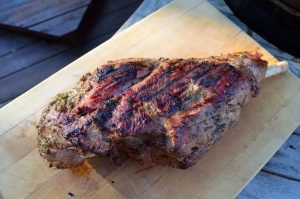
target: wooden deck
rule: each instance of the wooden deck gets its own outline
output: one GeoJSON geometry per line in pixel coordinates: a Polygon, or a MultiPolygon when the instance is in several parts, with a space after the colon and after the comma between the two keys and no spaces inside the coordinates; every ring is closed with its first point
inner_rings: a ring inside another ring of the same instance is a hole
{"type": "MultiPolygon", "coordinates": [[[[26,91],[66,65],[113,36],[115,33],[123,30],[171,1],[171,0],[132,0],[121,1],[119,0],[109,0],[107,4],[101,9],[101,13],[95,17],[95,22],[92,28],[87,32],[81,35],[77,44],[71,46],[45,42],[41,40],[19,34],[13,33],[0,29],[0,107],[4,105],[26,91]],[[138,7],[143,2],[139,9],[138,7]],[[123,23],[124,25],[120,28],[123,23]]],[[[293,134],[273,157],[242,192],[237,198],[300,198],[300,131],[299,128],[293,134]]],[[[288,60],[291,66],[291,71],[300,77],[300,59],[292,56],[282,51],[266,41],[258,35],[250,30],[247,26],[237,19],[222,0],[208,0],[218,9],[269,51],[280,60],[288,60]]]]}
{"type": "Polygon", "coordinates": [[[0,8],[0,27],[3,28],[50,39],[59,39],[64,41],[76,38],[76,33],[81,25],[88,11],[91,12],[93,7],[96,6],[95,1],[89,0],[74,0],[70,1],[62,0],[52,0],[48,1],[36,0],[17,0],[19,1],[2,0],[0,8]]]}
{"type": "Polygon", "coordinates": [[[111,37],[130,16],[142,2],[142,0],[128,0],[124,1],[114,0],[108,0],[101,8],[101,12],[97,15],[94,16],[94,23],[90,30],[85,33],[81,33],[77,43],[72,45],[65,45],[47,42],[36,38],[10,32],[0,29],[0,106],[2,106],[8,102],[34,86],[69,63],[81,56],[85,53],[97,46],[111,37]]]}

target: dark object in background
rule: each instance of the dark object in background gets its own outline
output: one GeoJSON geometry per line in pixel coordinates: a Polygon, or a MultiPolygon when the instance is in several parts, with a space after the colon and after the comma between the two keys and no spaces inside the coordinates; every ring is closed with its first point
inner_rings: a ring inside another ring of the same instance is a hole
{"type": "Polygon", "coordinates": [[[20,0],[16,1],[12,0],[2,0],[0,8],[0,27],[29,34],[48,39],[53,39],[67,42],[71,42],[75,40],[77,35],[77,31],[81,25],[86,14],[94,5],[96,0],[46,0],[48,1],[40,0],[20,0]]]}
{"type": "Polygon", "coordinates": [[[224,0],[237,16],[253,30],[275,45],[284,50],[296,56],[300,57],[300,0],[234,0],[224,0]]]}

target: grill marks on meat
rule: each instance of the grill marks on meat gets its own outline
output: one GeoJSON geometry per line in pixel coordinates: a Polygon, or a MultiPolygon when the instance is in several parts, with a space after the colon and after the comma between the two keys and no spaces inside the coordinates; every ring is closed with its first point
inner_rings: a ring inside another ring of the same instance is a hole
{"type": "Polygon", "coordinates": [[[94,72],[83,77],[77,86],[73,90],[66,93],[67,97],[62,101],[57,98],[53,100],[44,112],[40,121],[38,138],[40,152],[53,166],[66,168],[77,165],[85,159],[95,154],[106,156],[117,159],[120,151],[125,151],[129,156],[141,161],[146,166],[152,166],[157,164],[168,165],[179,168],[186,168],[192,165],[222,136],[224,132],[238,121],[241,109],[248,101],[258,93],[258,83],[265,75],[267,63],[259,58],[259,54],[241,53],[203,59],[129,59],[110,62],[94,72]]]}
{"type": "MultiPolygon", "coordinates": [[[[114,115],[112,120],[120,134],[124,136],[139,134],[144,123],[146,126],[154,116],[162,117],[169,117],[181,109],[183,102],[189,101],[189,96],[186,96],[184,92],[188,89],[188,87],[191,82],[191,78],[201,82],[195,82],[194,86],[200,86],[204,83],[199,80],[205,79],[208,72],[213,70],[213,68],[221,68],[219,67],[204,63],[200,64],[192,60],[187,62],[184,60],[180,60],[172,62],[168,61],[157,69],[141,84],[136,85],[134,88],[128,90],[124,93],[121,105],[116,110],[113,115],[114,115]],[[195,78],[196,74],[198,78],[195,78]]],[[[212,84],[216,83],[211,78],[206,81],[212,84]]]]}
{"type": "Polygon", "coordinates": [[[92,84],[92,89],[86,94],[78,105],[73,108],[72,112],[72,123],[64,127],[64,138],[72,142],[72,143],[86,151],[87,151],[108,156],[114,158],[117,154],[116,148],[111,138],[111,132],[109,132],[111,125],[110,121],[113,111],[120,102],[122,92],[139,82],[146,76],[150,74],[153,69],[155,63],[144,64],[144,59],[143,62],[138,62],[130,61],[127,63],[122,63],[115,68],[110,65],[100,70],[98,69],[95,74],[95,78],[92,84]],[[77,118],[79,114],[81,117],[77,118]]]}

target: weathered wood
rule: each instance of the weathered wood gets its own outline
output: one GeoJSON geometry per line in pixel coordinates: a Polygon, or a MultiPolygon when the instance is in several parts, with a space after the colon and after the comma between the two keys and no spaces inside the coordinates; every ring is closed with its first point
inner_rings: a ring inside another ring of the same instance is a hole
{"type": "MultiPolygon", "coordinates": [[[[111,1],[105,0],[107,1],[98,2],[94,6],[98,8],[92,8],[93,12],[92,11],[91,16],[86,19],[86,21],[81,21],[82,16],[86,10],[86,6],[80,8],[73,11],[38,24],[30,27],[31,30],[39,32],[42,32],[57,36],[59,37],[64,35],[66,31],[67,32],[71,32],[76,30],[78,26],[82,23],[86,23],[86,26],[90,26],[95,25],[90,23],[91,20],[98,22],[99,21],[103,21],[102,18],[107,15],[112,16],[110,12],[113,12],[115,17],[120,17],[126,11],[131,10],[127,8],[122,8],[125,6],[134,7],[142,1],[140,0],[129,0],[123,1],[109,0],[111,1]],[[101,17],[99,17],[99,12],[101,13],[101,17]],[[114,11],[120,10],[118,12],[114,12],[114,11]]],[[[112,28],[106,25],[106,28],[101,28],[104,30],[110,31],[112,28]]],[[[121,22],[124,22],[119,18],[117,19],[121,22]]],[[[128,17],[124,17],[125,20],[128,17]]]]}
{"type": "MultiPolygon", "coordinates": [[[[14,52],[19,49],[24,47],[35,41],[34,39],[20,35],[12,34],[8,34],[3,32],[4,35],[0,36],[0,57],[14,52]]],[[[1,66],[4,67],[6,66],[2,66],[2,63],[1,66]]]]}
{"type": "Polygon", "coordinates": [[[264,166],[263,171],[269,172],[270,173],[274,173],[281,176],[300,181],[300,136],[298,135],[293,135],[288,138],[288,139],[284,144],[266,165],[264,166]]]}
{"type": "Polygon", "coordinates": [[[18,6],[21,6],[28,3],[32,3],[30,2],[35,0],[32,0],[26,1],[22,0],[14,1],[6,0],[2,0],[1,3],[1,10],[3,11],[10,10],[18,6]]]}
{"type": "Polygon", "coordinates": [[[100,12],[104,14],[120,9],[124,6],[140,2],[142,0],[131,0],[119,1],[113,0],[93,1],[92,3],[94,7],[89,6],[92,0],[77,0],[71,1],[57,0],[43,1],[22,0],[18,1],[4,2],[0,9],[1,16],[0,17],[0,26],[10,29],[29,33],[33,35],[51,39],[55,39],[60,38],[70,42],[76,38],[76,31],[80,28],[88,27],[82,22],[86,22],[90,25],[89,21],[100,12]],[[91,16],[91,18],[87,19],[87,15],[91,16]],[[82,21],[83,16],[87,20],[82,21]],[[86,16],[87,7],[89,12],[86,16]]]}
{"type": "Polygon", "coordinates": [[[300,124],[294,132],[296,135],[300,135],[300,124]]]}
{"type": "Polygon", "coordinates": [[[52,57],[46,60],[31,66],[14,74],[15,75],[8,76],[0,80],[1,83],[0,88],[0,93],[6,94],[0,97],[0,102],[5,102],[5,101],[13,99],[22,93],[26,91],[52,74],[56,72],[64,66],[72,61],[78,57],[67,53],[63,53],[52,57]]]}
{"type": "MultiPolygon", "coordinates": [[[[0,63],[4,66],[0,68],[0,79],[12,73],[30,66],[35,63],[45,59],[61,52],[65,50],[68,46],[53,44],[49,44],[42,42],[38,42],[32,45],[28,45],[20,50],[14,52],[12,51],[18,48],[11,45],[13,40],[9,42],[4,43],[3,48],[4,49],[10,48],[13,49],[7,52],[7,50],[3,50],[6,56],[0,57],[0,63]],[[12,53],[8,54],[8,52],[12,52],[12,53]],[[16,56],[19,59],[15,59],[16,56]]],[[[121,9],[120,11],[112,12],[114,9],[110,3],[104,5],[107,5],[105,9],[108,9],[102,14],[97,16],[96,19],[98,22],[85,36],[85,38],[80,43],[93,39],[100,35],[108,33],[117,28],[121,25],[140,3],[138,0],[133,2],[129,1],[130,4],[125,8],[121,9]]],[[[124,2],[116,8],[121,8],[125,5],[124,2]]],[[[66,27],[60,27],[56,25],[57,30],[66,27]]],[[[24,46],[26,42],[21,42],[20,46],[24,46]]]]}
{"type": "Polygon", "coordinates": [[[15,72],[31,66],[32,65],[38,62],[51,56],[53,56],[63,51],[67,48],[67,46],[55,44],[51,44],[43,42],[38,42],[31,45],[29,45],[13,53],[0,57],[0,62],[2,67],[0,67],[0,79],[5,77],[15,72]]]}
{"type": "Polygon", "coordinates": [[[71,11],[88,5],[91,0],[82,0],[64,1],[60,0],[40,1],[32,1],[28,2],[27,0],[22,0],[24,4],[15,6],[10,9],[0,8],[1,15],[0,18],[0,22],[7,25],[28,28],[34,25],[55,17],[71,11]]]}
{"type": "Polygon", "coordinates": [[[58,17],[48,20],[43,23],[40,23],[31,27],[30,26],[30,30],[38,32],[41,32],[59,37],[63,36],[66,32],[70,33],[76,30],[77,30],[78,27],[81,21],[82,17],[86,11],[87,7],[83,7],[71,12],[67,13],[58,17]]]}
{"type": "MultiPolygon", "coordinates": [[[[20,0],[22,1],[13,1],[2,4],[0,10],[2,11],[0,17],[0,24],[1,22],[1,17],[4,20],[14,20],[18,23],[21,23],[22,20],[28,21],[32,24],[26,26],[25,28],[29,28],[32,35],[36,36],[40,36],[51,39],[60,38],[66,41],[72,41],[76,38],[75,29],[77,32],[77,28],[83,28],[91,25],[90,21],[96,17],[100,13],[104,15],[110,12],[113,12],[125,6],[136,3],[139,3],[143,0],[127,0],[121,1],[115,0],[93,1],[92,9],[89,9],[91,17],[84,21],[87,23],[83,23],[81,19],[85,11],[88,5],[91,0],[87,1],[78,0],[74,1],[56,0],[52,0],[40,3],[40,1],[20,0]],[[28,13],[36,11],[47,5],[48,4],[49,8],[42,11],[44,12],[38,12],[34,15],[29,14],[29,17],[25,17],[23,12],[19,12],[19,10],[25,10],[29,9],[28,13]],[[15,9],[16,17],[22,17],[22,19],[16,19],[13,17],[6,17],[14,7],[15,9]],[[42,22],[37,22],[33,20],[39,20],[42,22]],[[31,7],[35,7],[34,8],[30,10],[31,7]],[[56,16],[50,16],[51,14],[56,16]],[[71,17],[71,21],[67,21],[70,19],[71,17]]],[[[10,29],[15,27],[9,26],[10,29]]],[[[25,22],[23,21],[23,27],[25,22]]]]}
{"type": "Polygon", "coordinates": [[[263,172],[260,172],[248,185],[239,195],[237,199],[276,199],[299,199],[300,197],[300,184],[299,182],[290,180],[277,176],[263,172]]]}
{"type": "Polygon", "coordinates": [[[85,11],[89,8],[92,0],[75,0],[71,1],[59,0],[51,0],[47,1],[37,0],[20,0],[2,3],[1,4],[0,11],[0,27],[29,34],[46,38],[53,39],[63,38],[65,41],[70,40],[75,38],[75,31],[79,29],[82,19],[85,15],[85,11]],[[65,19],[69,19],[71,15],[75,15],[72,20],[66,21],[63,23],[58,23],[65,19]],[[57,24],[63,25],[67,26],[65,28],[61,28],[57,27],[57,24]]]}
{"type": "MultiPolygon", "coordinates": [[[[66,64],[61,53],[65,56],[68,63],[74,60],[89,50],[90,50],[100,44],[113,35],[113,34],[132,13],[140,3],[138,0],[125,7],[122,4],[118,5],[124,8],[113,12],[106,12],[106,14],[100,15],[95,19],[98,21],[92,28],[77,44],[73,46],[55,45],[42,42],[37,42],[10,54],[0,57],[0,62],[4,64],[0,69],[3,80],[0,77],[0,90],[2,94],[0,97],[0,104],[15,97],[32,87],[37,83],[65,65],[66,64]],[[58,66],[60,62],[63,65],[58,66]],[[73,60],[69,59],[73,56],[73,60]],[[54,61],[57,57],[58,61],[54,61]],[[9,87],[5,86],[7,85],[12,85],[9,87]],[[47,67],[47,69],[43,68],[47,67]],[[18,79],[18,81],[14,80],[18,79]]],[[[113,7],[107,7],[112,11],[113,7]]]]}
{"type": "MultiPolygon", "coordinates": [[[[136,8],[141,1],[142,0],[128,0],[124,1],[114,0],[104,0],[99,10],[100,15],[96,15],[96,19],[97,23],[93,24],[95,26],[91,28],[94,33],[94,37],[97,37],[98,33],[103,34],[106,32],[110,32],[116,28],[115,22],[112,22],[113,28],[110,28],[110,23],[103,24],[103,26],[99,27],[98,23],[101,23],[106,16],[110,17],[115,14],[114,21],[120,20],[119,21],[118,25],[124,21],[129,16],[129,12],[133,12],[134,8],[136,8]],[[122,15],[126,12],[126,15],[122,15]],[[117,17],[121,17],[118,20],[117,17]]],[[[19,49],[24,47],[32,43],[37,42],[37,39],[32,38],[24,36],[23,35],[9,32],[6,30],[0,30],[0,57],[4,55],[12,53],[19,49]]],[[[57,28],[56,25],[59,25],[61,28],[60,21],[63,18],[54,18],[55,24],[48,24],[55,27],[52,28],[57,28]]],[[[45,28],[44,31],[52,31],[43,23],[36,26],[35,27],[39,29],[45,28]]],[[[72,13],[67,13],[65,17],[70,16],[72,19],[72,13]]],[[[1,4],[1,6],[11,3],[11,5],[13,1],[9,1],[5,4],[1,4]]],[[[9,65],[5,67],[10,67],[9,65]]],[[[45,23],[47,24],[47,20],[45,23]]]]}
{"type": "Polygon", "coordinates": [[[59,70],[69,63],[71,62],[83,54],[94,48],[108,39],[113,35],[114,31],[100,36],[93,40],[82,45],[78,46],[74,48],[71,48],[65,51],[38,63],[31,66],[14,74],[15,75],[8,76],[0,80],[0,93],[4,93],[0,97],[0,102],[4,103],[5,101],[10,100],[17,97],[17,96],[31,88],[40,82],[59,70]],[[12,86],[6,86],[8,85],[14,85],[12,86]]]}

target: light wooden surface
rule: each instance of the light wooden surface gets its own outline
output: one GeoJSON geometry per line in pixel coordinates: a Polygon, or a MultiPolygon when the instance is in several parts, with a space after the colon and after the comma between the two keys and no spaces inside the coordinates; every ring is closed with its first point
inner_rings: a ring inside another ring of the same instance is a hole
{"type": "MultiPolygon", "coordinates": [[[[257,199],[258,198],[274,198],[275,195],[277,199],[282,198],[284,199],[289,198],[299,198],[300,192],[300,127],[299,125],[296,131],[290,136],[284,144],[266,164],[261,170],[242,191],[237,198],[257,199]]],[[[239,27],[243,30],[279,60],[287,60],[289,63],[290,71],[300,78],[300,58],[295,57],[283,51],[270,43],[254,32],[236,17],[235,16],[223,0],[209,0],[210,3],[239,27]]],[[[144,0],[143,4],[137,9],[118,31],[117,33],[121,32],[135,23],[139,21],[158,9],[174,0],[144,0]]]]}
{"type": "Polygon", "coordinates": [[[300,83],[293,75],[289,73],[266,80],[262,85],[263,89],[260,96],[252,101],[243,111],[241,121],[232,131],[228,132],[220,142],[195,166],[187,170],[178,170],[166,167],[158,167],[148,170],[140,170],[139,165],[129,159],[122,167],[116,167],[107,159],[94,160],[95,169],[89,177],[75,177],[67,170],[57,170],[49,169],[46,163],[39,155],[36,148],[36,130],[34,126],[40,114],[42,109],[53,95],[64,90],[71,88],[82,74],[92,70],[105,61],[127,57],[201,57],[223,53],[244,50],[260,50],[270,62],[274,64],[277,60],[221,14],[205,0],[188,0],[186,1],[176,1],[103,44],[68,66],[7,105],[0,110],[0,154],[1,160],[6,160],[0,163],[0,188],[2,196],[6,198],[22,198],[26,196],[30,198],[66,198],[69,191],[81,198],[111,198],[115,197],[138,198],[232,198],[237,194],[275,152],[297,126],[300,120],[297,108],[300,101],[300,83]],[[289,86],[289,90],[284,89],[289,86]]]}

